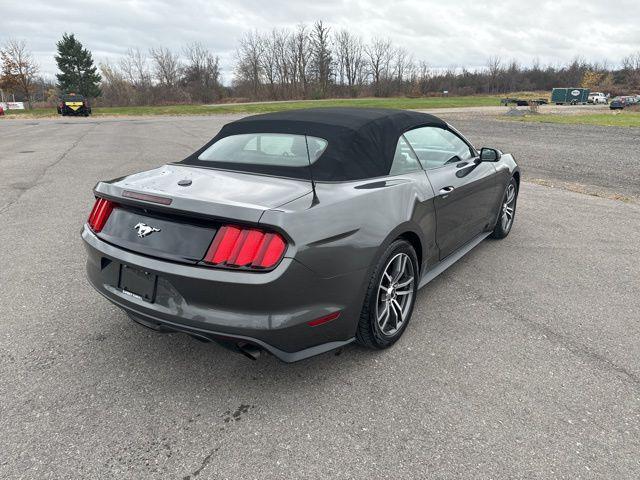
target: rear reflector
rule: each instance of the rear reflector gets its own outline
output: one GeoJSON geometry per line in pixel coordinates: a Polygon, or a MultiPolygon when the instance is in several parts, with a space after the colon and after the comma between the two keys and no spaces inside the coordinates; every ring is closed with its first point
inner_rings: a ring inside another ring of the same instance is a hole
{"type": "Polygon", "coordinates": [[[318,326],[329,322],[336,319],[340,316],[340,312],[338,311],[319,318],[309,322],[306,324],[312,327],[318,326]]]}
{"type": "Polygon", "coordinates": [[[226,225],[218,230],[204,258],[204,263],[231,268],[270,269],[277,265],[283,256],[286,249],[286,242],[279,234],[258,229],[226,225]]]}
{"type": "Polygon", "coordinates": [[[93,231],[97,233],[101,231],[105,225],[114,207],[114,203],[108,200],[101,198],[97,198],[93,208],[89,216],[88,221],[89,226],[93,231]]]}

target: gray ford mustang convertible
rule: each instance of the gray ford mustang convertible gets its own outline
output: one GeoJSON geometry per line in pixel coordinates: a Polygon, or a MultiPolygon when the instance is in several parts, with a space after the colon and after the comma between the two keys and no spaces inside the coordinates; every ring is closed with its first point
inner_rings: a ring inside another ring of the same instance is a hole
{"type": "Polygon", "coordinates": [[[182,161],[95,185],[96,202],[82,233],[88,251],[87,276],[97,291],[125,311],[136,322],[159,331],[184,332],[204,341],[216,341],[255,358],[262,349],[289,363],[354,342],[373,348],[389,347],[403,334],[411,317],[417,291],[488,236],[499,239],[506,237],[513,225],[521,173],[512,156],[487,147],[477,151],[458,131],[434,116],[401,110],[324,108],[252,116],[227,124],[210,142],[182,161]]]}

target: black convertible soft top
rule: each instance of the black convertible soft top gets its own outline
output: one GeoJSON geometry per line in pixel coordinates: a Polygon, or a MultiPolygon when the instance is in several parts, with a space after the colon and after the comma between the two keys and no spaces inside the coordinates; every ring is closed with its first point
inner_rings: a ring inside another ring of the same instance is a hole
{"type": "Polygon", "coordinates": [[[378,177],[387,175],[390,170],[399,136],[408,130],[424,126],[434,126],[446,128],[446,123],[435,116],[418,112],[390,109],[348,108],[315,108],[313,109],[294,110],[250,116],[225,125],[212,140],[180,163],[209,167],[236,170],[240,168],[244,171],[305,179],[312,178],[317,181],[344,181],[378,177]],[[199,160],[198,156],[212,144],[225,137],[248,133],[284,133],[306,135],[325,139],[328,143],[326,150],[311,167],[311,176],[308,167],[284,167],[216,162],[199,160]]]}

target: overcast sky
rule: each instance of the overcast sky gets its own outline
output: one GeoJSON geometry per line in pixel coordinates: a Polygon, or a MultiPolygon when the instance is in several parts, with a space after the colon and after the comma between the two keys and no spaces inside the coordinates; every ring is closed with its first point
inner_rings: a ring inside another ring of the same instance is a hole
{"type": "Polygon", "coordinates": [[[590,61],[608,60],[610,64],[619,64],[622,57],[640,50],[640,0],[556,0],[552,1],[508,0],[484,2],[471,0],[409,0],[403,1],[343,0],[240,0],[235,2],[223,0],[137,0],[131,1],[101,0],[0,0],[0,44],[10,37],[26,40],[45,74],[49,76],[57,72],[54,59],[55,44],[63,32],[73,32],[82,43],[93,52],[95,61],[116,60],[130,47],[148,48],[161,45],[179,51],[182,45],[195,41],[202,42],[220,57],[225,80],[230,80],[233,66],[233,53],[242,34],[252,28],[265,31],[323,19],[333,30],[346,28],[368,40],[375,36],[387,38],[409,50],[417,60],[425,60],[433,67],[464,66],[472,68],[483,66],[489,56],[498,55],[505,59],[513,58],[527,64],[538,58],[542,64],[566,63],[578,55],[590,61]]]}

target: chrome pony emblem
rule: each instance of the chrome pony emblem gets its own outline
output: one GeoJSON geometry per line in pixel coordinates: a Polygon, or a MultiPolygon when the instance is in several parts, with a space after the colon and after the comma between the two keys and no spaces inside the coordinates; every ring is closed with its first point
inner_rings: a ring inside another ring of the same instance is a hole
{"type": "Polygon", "coordinates": [[[160,232],[161,230],[157,228],[153,227],[150,226],[144,223],[139,223],[135,225],[134,229],[136,229],[138,237],[142,238],[147,236],[155,232],[160,232]]]}

